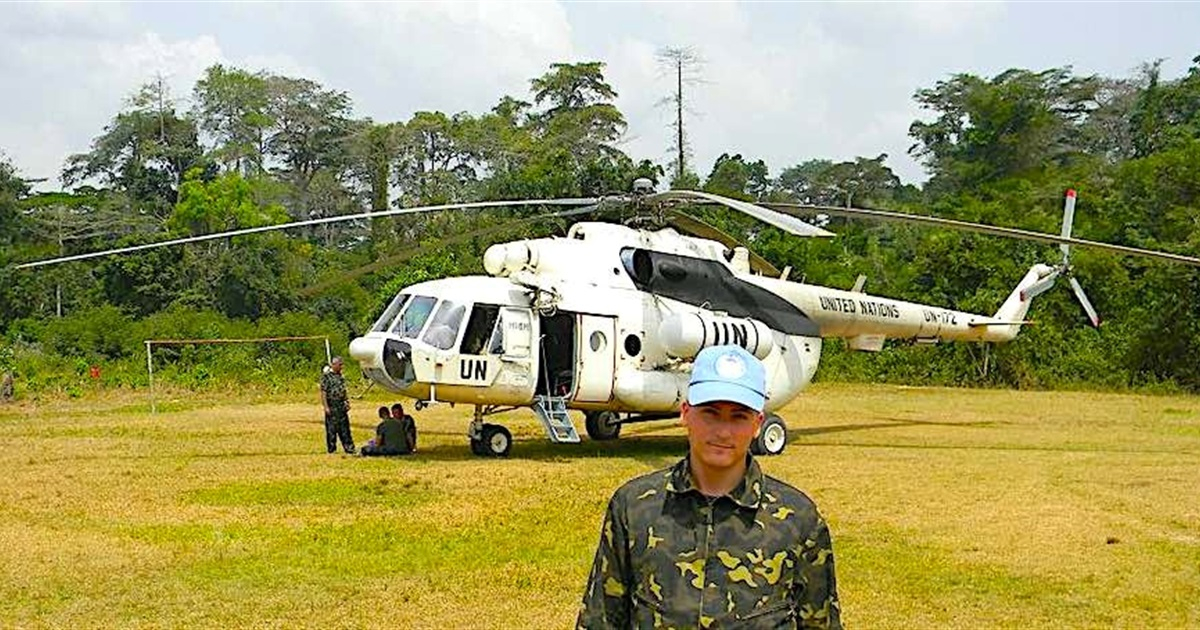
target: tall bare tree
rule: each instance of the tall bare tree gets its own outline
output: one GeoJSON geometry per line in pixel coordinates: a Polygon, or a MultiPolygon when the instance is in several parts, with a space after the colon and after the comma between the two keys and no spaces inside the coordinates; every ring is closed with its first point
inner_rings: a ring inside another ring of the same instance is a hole
{"type": "Polygon", "coordinates": [[[675,132],[672,149],[676,156],[673,162],[674,172],[672,186],[681,185],[687,172],[686,161],[689,149],[684,127],[684,86],[694,86],[704,82],[700,72],[705,62],[692,47],[666,47],[657,52],[657,58],[661,72],[665,75],[673,75],[675,80],[675,91],[661,100],[659,105],[672,105],[675,110],[675,121],[673,125],[675,132]]]}

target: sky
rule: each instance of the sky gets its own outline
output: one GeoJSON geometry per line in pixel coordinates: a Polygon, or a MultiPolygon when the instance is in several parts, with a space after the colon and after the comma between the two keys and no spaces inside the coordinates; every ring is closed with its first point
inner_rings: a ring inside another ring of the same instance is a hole
{"type": "Polygon", "coordinates": [[[178,108],[189,109],[191,89],[206,68],[216,63],[313,80],[351,96],[356,115],[382,121],[407,120],[417,110],[484,113],[506,95],[529,99],[529,80],[545,73],[553,62],[601,61],[629,125],[620,147],[633,158],[668,163],[673,112],[658,103],[673,90],[673,78],[662,71],[655,54],[665,47],[691,47],[704,59],[702,83],[686,89],[691,111],[686,119],[696,171],[704,177],[722,152],[766,161],[772,173],[813,158],[843,160],[888,153],[887,163],[907,182],[923,182],[928,175],[909,154],[908,125],[924,115],[912,98],[915,91],[962,72],[990,77],[1010,68],[1037,70],[1069,65],[1078,73],[1129,78],[1143,63],[1163,58],[1163,77],[1180,77],[1200,52],[1200,3],[888,3],[596,2],[480,3],[153,3],[7,3],[0,11],[0,150],[25,177],[50,179],[41,188],[55,187],[66,156],[85,151],[138,87],[160,74],[168,80],[178,108]]]}

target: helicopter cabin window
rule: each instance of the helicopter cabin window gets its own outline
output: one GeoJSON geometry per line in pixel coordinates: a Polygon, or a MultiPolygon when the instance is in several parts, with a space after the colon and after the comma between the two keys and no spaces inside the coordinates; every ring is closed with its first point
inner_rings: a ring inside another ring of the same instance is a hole
{"type": "Polygon", "coordinates": [[[445,350],[451,349],[458,337],[458,333],[467,308],[450,300],[443,300],[440,304],[437,311],[424,335],[422,340],[438,349],[445,350]]]}
{"type": "Polygon", "coordinates": [[[409,298],[408,294],[400,293],[393,298],[383,313],[377,320],[371,328],[371,332],[381,332],[386,331],[409,298]]]}
{"type": "Polygon", "coordinates": [[[503,350],[502,341],[502,329],[497,324],[499,318],[500,306],[487,304],[475,304],[469,317],[461,348],[463,354],[473,355],[492,354],[501,354],[503,350]]]}
{"type": "Polygon", "coordinates": [[[438,300],[432,297],[422,296],[416,296],[411,299],[393,326],[391,332],[403,338],[416,338],[419,334],[438,300]]]}

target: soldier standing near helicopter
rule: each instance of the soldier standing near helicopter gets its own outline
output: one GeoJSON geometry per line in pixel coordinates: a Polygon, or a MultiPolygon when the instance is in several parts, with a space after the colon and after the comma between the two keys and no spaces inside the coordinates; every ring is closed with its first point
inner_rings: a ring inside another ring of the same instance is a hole
{"type": "Polygon", "coordinates": [[[330,369],[322,374],[320,381],[320,389],[324,411],[327,453],[336,452],[337,441],[340,437],[345,452],[352,455],[356,450],[350,430],[348,414],[350,407],[345,381],[342,375],[343,361],[340,357],[334,357],[329,365],[330,369]]]}
{"type": "Polygon", "coordinates": [[[764,474],[747,450],[763,421],[765,398],[765,371],[758,359],[738,346],[717,346],[704,349],[696,357],[680,419],[688,432],[689,453],[674,466],[634,479],[618,489],[610,501],[577,623],[578,628],[688,627],[841,628],[830,532],[812,501],[803,492],[764,474]]]}

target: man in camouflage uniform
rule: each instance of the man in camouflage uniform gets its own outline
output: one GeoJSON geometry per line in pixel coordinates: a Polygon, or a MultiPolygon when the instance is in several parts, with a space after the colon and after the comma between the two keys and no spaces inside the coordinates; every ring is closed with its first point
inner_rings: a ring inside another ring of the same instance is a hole
{"type": "Polygon", "coordinates": [[[346,453],[356,453],[350,429],[348,414],[350,407],[345,381],[342,375],[343,362],[340,357],[334,357],[330,364],[330,369],[323,373],[320,380],[320,389],[324,412],[327,452],[335,453],[339,437],[346,453]]]}
{"type": "Polygon", "coordinates": [[[709,628],[742,627],[765,628],[841,628],[830,534],[814,503],[804,493],[764,473],[747,451],[762,422],[766,391],[764,367],[755,357],[738,346],[718,346],[701,351],[695,361],[680,419],[688,431],[689,454],[674,466],[634,479],[616,491],[609,504],[577,624],[581,628],[709,628]]]}

